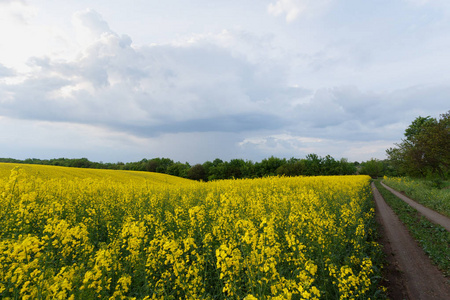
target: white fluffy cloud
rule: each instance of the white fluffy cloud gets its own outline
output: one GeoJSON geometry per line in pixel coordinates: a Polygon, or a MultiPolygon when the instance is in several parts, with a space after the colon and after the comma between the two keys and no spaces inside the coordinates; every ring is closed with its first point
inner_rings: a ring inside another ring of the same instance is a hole
{"type": "Polygon", "coordinates": [[[287,22],[291,22],[298,18],[301,15],[306,12],[313,14],[315,14],[322,9],[328,5],[331,0],[278,0],[274,3],[270,3],[267,9],[269,13],[275,16],[284,15],[287,22]]]}

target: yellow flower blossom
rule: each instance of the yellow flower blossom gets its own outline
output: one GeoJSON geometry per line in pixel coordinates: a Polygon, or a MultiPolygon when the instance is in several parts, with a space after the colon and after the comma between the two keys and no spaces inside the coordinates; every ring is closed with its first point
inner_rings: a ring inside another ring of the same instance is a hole
{"type": "Polygon", "coordinates": [[[145,172],[125,172],[106,170],[88,170],[41,166],[23,166],[16,168],[11,164],[0,164],[0,298],[41,299],[317,299],[324,297],[366,299],[370,297],[376,283],[372,282],[374,267],[371,255],[379,250],[379,244],[367,238],[372,234],[371,222],[374,216],[368,176],[271,177],[259,179],[232,180],[201,183],[165,175],[145,172]]]}

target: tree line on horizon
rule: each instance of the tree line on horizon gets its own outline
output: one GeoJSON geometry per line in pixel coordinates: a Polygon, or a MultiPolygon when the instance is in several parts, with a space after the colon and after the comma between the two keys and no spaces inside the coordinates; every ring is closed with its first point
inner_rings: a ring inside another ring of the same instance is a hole
{"type": "Polygon", "coordinates": [[[308,154],[305,158],[301,159],[293,157],[289,159],[283,158],[279,158],[272,156],[259,162],[254,162],[250,160],[236,159],[232,159],[229,161],[224,161],[218,158],[212,161],[207,161],[202,164],[196,164],[191,166],[188,162],[184,163],[174,161],[168,158],[161,158],[143,159],[137,162],[129,162],[125,163],[121,162],[114,163],[92,162],[85,158],[71,158],[43,159],[31,158],[23,160],[8,158],[0,158],[0,162],[47,165],[82,168],[125,170],[155,172],[196,180],[208,181],[224,179],[257,178],[268,176],[293,176],[342,175],[365,174],[375,177],[383,175],[387,168],[386,164],[382,161],[374,159],[360,164],[359,162],[350,162],[344,158],[337,160],[329,155],[321,157],[316,154],[308,154]]]}

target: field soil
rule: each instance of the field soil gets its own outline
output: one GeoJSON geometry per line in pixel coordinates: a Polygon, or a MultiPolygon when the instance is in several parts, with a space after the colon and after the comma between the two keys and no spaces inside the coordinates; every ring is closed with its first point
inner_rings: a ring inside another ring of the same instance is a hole
{"type": "Polygon", "coordinates": [[[447,217],[418,203],[401,193],[395,190],[381,182],[382,185],[391,192],[405,202],[411,206],[424,216],[430,221],[436,224],[440,225],[450,232],[450,218],[447,217]]]}
{"type": "Polygon", "coordinates": [[[387,264],[386,277],[386,285],[388,288],[388,295],[392,300],[403,299],[440,299],[450,299],[450,283],[439,270],[430,260],[412,237],[404,225],[384,200],[372,182],[372,187],[376,206],[377,218],[381,226],[383,236],[381,242],[386,253],[387,264]]]}

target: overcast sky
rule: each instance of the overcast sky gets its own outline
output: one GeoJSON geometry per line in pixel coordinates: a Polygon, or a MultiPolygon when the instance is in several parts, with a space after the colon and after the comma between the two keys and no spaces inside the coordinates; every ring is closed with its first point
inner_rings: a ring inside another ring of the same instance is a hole
{"type": "Polygon", "coordinates": [[[309,152],[363,162],[372,158],[384,159],[386,149],[401,141],[405,128],[418,116],[438,117],[450,109],[450,1],[446,0],[190,0],[114,0],[17,1],[0,0],[0,157],[33,158],[86,157],[93,161],[116,162],[138,161],[143,158],[164,157],[193,164],[217,158],[228,160],[235,158],[257,161],[271,156],[304,158],[309,152]]]}

